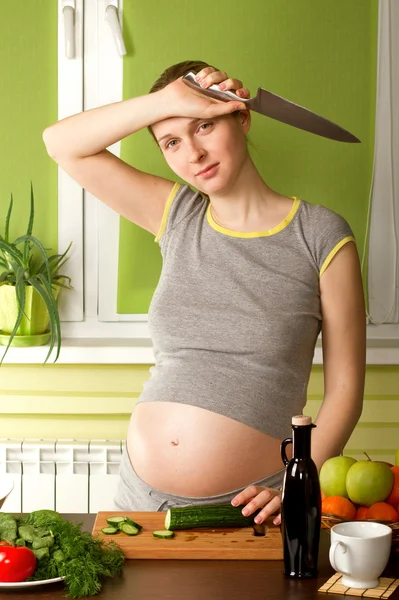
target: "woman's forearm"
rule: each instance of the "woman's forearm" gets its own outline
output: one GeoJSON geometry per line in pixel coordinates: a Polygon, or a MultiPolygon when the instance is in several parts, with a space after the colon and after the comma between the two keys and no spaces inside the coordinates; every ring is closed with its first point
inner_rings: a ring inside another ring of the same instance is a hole
{"type": "Polygon", "coordinates": [[[131,134],[156,122],[167,118],[172,115],[167,100],[163,95],[161,91],[92,109],[66,118],[48,127],[43,133],[43,138],[49,155],[56,159],[62,156],[77,158],[81,158],[94,155],[131,134]]]}
{"type": "Polygon", "coordinates": [[[349,439],[361,415],[362,409],[362,398],[354,398],[342,393],[337,393],[325,398],[315,421],[316,427],[312,432],[312,457],[319,470],[323,464],[328,458],[339,455],[349,439]]]}

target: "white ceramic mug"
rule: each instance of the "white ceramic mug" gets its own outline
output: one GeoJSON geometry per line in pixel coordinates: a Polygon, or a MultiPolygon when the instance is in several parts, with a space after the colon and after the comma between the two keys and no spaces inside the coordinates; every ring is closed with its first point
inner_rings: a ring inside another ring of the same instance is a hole
{"type": "Polygon", "coordinates": [[[335,570],[342,574],[341,583],[347,587],[358,588],[372,588],[377,587],[379,583],[378,579],[388,562],[391,549],[392,535],[391,528],[383,524],[367,521],[353,521],[337,524],[331,528],[331,544],[329,554],[330,563],[335,570]]]}

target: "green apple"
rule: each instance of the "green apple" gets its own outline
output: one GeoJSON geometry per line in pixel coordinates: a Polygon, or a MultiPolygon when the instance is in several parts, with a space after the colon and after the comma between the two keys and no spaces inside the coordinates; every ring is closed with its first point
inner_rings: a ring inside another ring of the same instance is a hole
{"type": "Polygon", "coordinates": [[[349,469],[357,462],[354,458],[347,456],[336,456],[325,461],[320,470],[319,476],[321,489],[327,497],[330,496],[342,496],[348,498],[346,486],[346,479],[349,469]]]}
{"type": "Polygon", "coordinates": [[[393,485],[394,475],[388,465],[381,462],[368,460],[362,460],[351,466],[346,477],[346,486],[349,498],[353,503],[365,506],[370,506],[376,502],[384,501],[389,495],[393,485]]]}
{"type": "Polygon", "coordinates": [[[390,468],[394,466],[395,465],[386,461],[377,461],[375,462],[379,462],[386,465],[390,468]]]}

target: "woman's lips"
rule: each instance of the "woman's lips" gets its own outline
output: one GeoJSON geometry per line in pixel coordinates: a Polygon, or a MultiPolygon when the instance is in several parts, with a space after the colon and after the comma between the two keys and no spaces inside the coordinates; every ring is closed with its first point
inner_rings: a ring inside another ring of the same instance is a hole
{"type": "Polygon", "coordinates": [[[205,178],[209,178],[213,176],[216,172],[217,169],[219,165],[219,163],[212,165],[209,167],[204,171],[198,173],[197,176],[200,177],[205,178]]]}

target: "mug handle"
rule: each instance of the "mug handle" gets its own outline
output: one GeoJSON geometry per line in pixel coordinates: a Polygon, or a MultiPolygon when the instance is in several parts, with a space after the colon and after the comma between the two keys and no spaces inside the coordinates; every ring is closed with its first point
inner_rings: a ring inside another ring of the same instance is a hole
{"type": "Polygon", "coordinates": [[[336,550],[338,546],[341,546],[342,550],[342,554],[345,554],[347,551],[347,545],[340,541],[336,541],[331,544],[329,552],[329,559],[330,563],[334,570],[344,575],[350,576],[350,573],[343,569],[338,567],[338,566],[335,560],[335,556],[336,550]]]}

